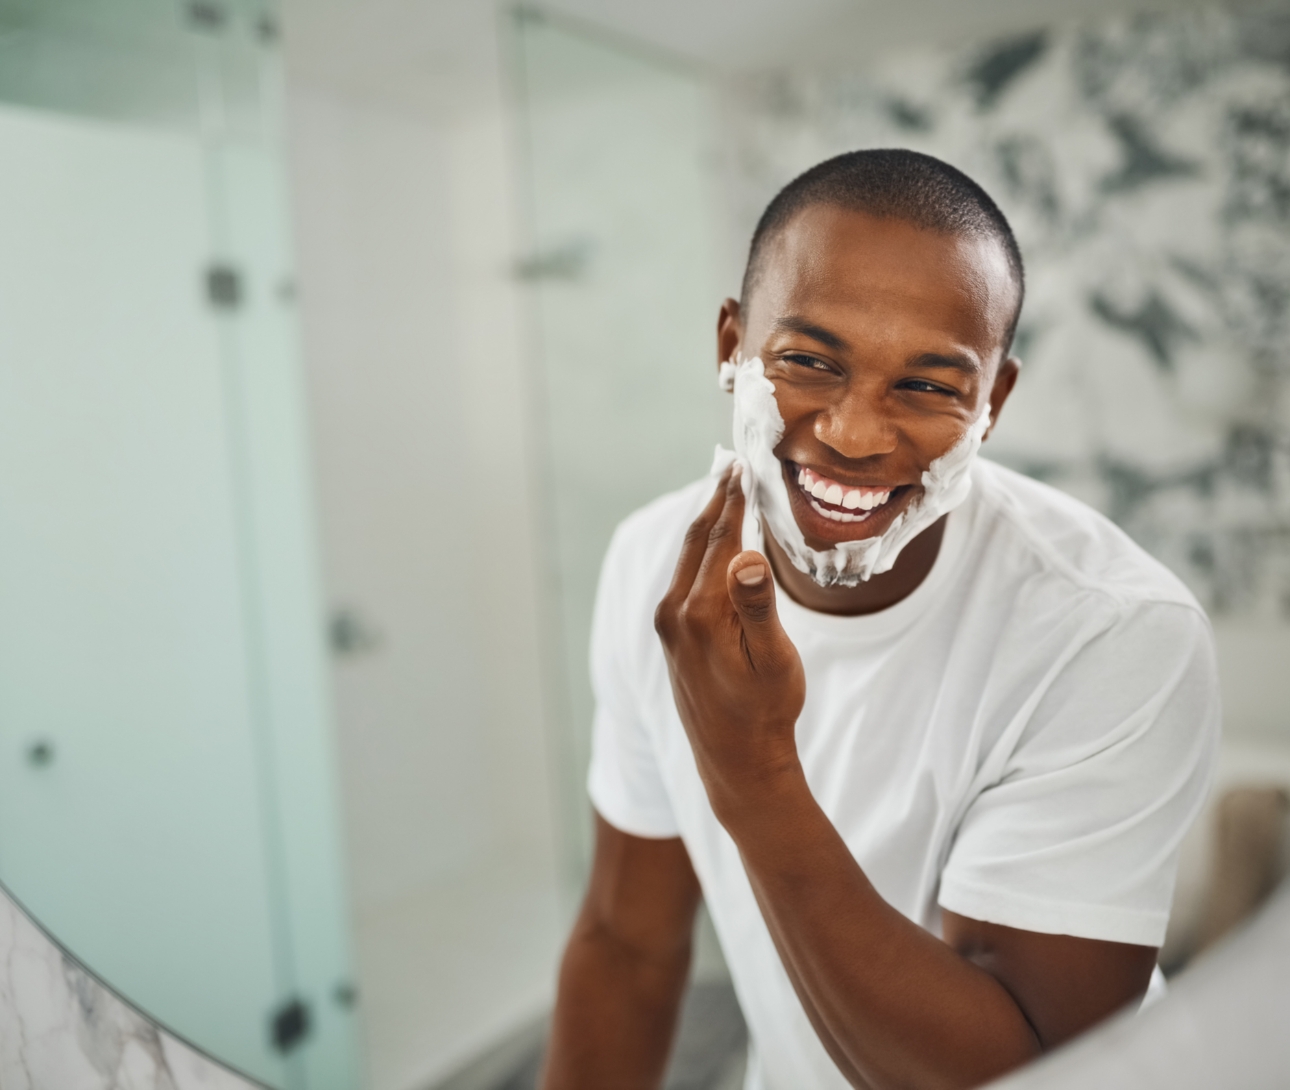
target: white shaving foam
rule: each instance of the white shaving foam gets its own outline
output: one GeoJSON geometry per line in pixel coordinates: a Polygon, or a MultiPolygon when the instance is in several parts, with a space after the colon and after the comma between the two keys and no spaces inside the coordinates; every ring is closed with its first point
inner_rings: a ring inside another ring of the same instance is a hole
{"type": "Polygon", "coordinates": [[[823,552],[809,547],[793,515],[782,465],[774,452],[783,435],[784,425],[771,380],[767,379],[761,359],[722,362],[718,378],[723,389],[734,392],[734,452],[717,445],[711,473],[717,477],[736,461],[742,466],[741,479],[746,501],[742,548],[763,551],[762,525],[767,527],[795,567],[821,586],[854,586],[891,569],[905,545],[966,499],[971,487],[970,469],[989,423],[989,410],[983,411],[951,449],[933,461],[921,477],[923,490],[880,536],[843,542],[823,552]]]}

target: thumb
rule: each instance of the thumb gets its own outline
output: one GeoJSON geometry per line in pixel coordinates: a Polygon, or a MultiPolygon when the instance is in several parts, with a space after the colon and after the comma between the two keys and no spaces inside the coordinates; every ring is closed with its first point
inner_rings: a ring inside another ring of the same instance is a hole
{"type": "Polygon", "coordinates": [[[766,557],[757,551],[748,550],[740,553],[733,558],[728,566],[727,575],[728,594],[742,622],[746,641],[755,665],[769,664],[779,657],[788,638],[780,623],[776,608],[774,584],[766,557]]]}

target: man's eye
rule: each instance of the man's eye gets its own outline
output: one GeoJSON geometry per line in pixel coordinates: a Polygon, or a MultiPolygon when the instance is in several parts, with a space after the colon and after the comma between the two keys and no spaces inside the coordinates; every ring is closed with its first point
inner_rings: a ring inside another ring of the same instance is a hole
{"type": "Polygon", "coordinates": [[[795,353],[786,355],[781,358],[798,366],[813,370],[828,372],[832,370],[827,364],[817,358],[808,355],[795,353]]]}
{"type": "Polygon", "coordinates": [[[901,384],[901,388],[912,390],[916,392],[936,393],[938,394],[953,395],[954,391],[948,389],[927,381],[921,380],[907,380],[901,384]]]}

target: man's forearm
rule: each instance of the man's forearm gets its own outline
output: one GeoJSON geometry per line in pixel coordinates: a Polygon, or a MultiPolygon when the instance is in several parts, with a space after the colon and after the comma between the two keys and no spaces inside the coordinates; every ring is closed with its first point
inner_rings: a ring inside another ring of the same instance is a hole
{"type": "Polygon", "coordinates": [[[630,1090],[655,1090],[661,1083],[688,974],[690,952],[688,947],[667,958],[651,957],[622,943],[603,929],[580,921],[567,947],[562,963],[550,1045],[542,1082],[543,1090],[603,1090],[608,1087],[630,1090]]]}
{"type": "Polygon", "coordinates": [[[716,812],[738,846],[765,920],[803,1005],[835,1062],[855,1085],[873,1090],[974,1086],[1037,1055],[1040,1043],[1018,1005],[998,981],[883,901],[811,794],[799,766],[765,784],[754,797],[713,799],[716,812]]]}

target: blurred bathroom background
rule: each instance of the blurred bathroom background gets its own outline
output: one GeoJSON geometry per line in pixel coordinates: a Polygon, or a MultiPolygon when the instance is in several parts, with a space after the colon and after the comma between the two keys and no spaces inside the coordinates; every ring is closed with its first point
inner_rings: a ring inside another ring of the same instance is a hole
{"type": "MultiPolygon", "coordinates": [[[[715,381],[716,307],[737,290],[747,238],[764,203],[798,171],[842,149],[900,144],[945,157],[984,183],[1017,227],[1031,282],[1017,346],[1026,368],[986,454],[1092,502],[1186,580],[1214,618],[1224,690],[1225,741],[1214,801],[1187,845],[1164,965],[1172,971],[1248,913],[1287,870],[1290,710],[1290,6],[1092,0],[559,0],[532,7],[442,0],[0,0],[0,882],[88,967],[181,1036],[271,1086],[292,1090],[519,1090],[533,1084],[558,955],[588,865],[589,619],[600,558],[615,523],[641,503],[704,474],[729,417],[715,381]]],[[[737,1087],[743,1033],[714,937],[701,922],[693,989],[669,1087],[737,1087]]]]}

